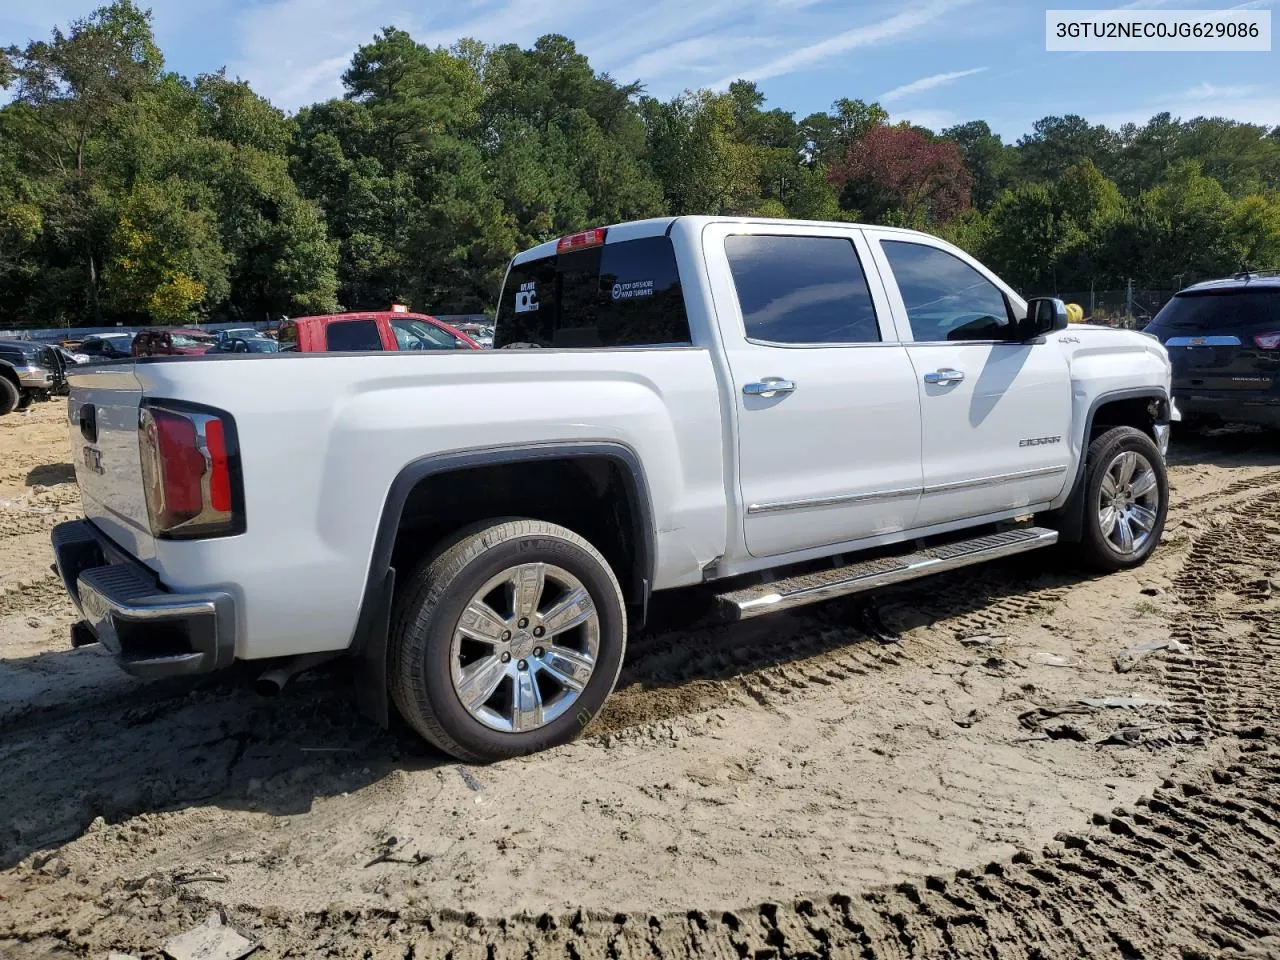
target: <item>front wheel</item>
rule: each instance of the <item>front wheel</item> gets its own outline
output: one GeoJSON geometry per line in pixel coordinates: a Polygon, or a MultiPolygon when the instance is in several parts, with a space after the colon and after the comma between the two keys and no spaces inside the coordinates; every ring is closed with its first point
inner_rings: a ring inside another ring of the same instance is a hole
{"type": "Polygon", "coordinates": [[[1133,568],[1145,562],[1159,543],[1167,516],[1169,492],[1165,462],[1153,440],[1140,430],[1130,427],[1119,427],[1101,434],[1090,444],[1086,458],[1084,524],[1082,547],[1086,562],[1104,572],[1133,568]]]}
{"type": "Polygon", "coordinates": [[[447,753],[467,761],[491,761],[540,750],[572,740],[599,711],[617,680],[625,647],[626,613],[620,586],[606,561],[587,541],[562,526],[535,520],[510,520],[483,525],[463,533],[453,545],[421,566],[411,577],[398,601],[391,640],[389,671],[392,698],[404,719],[423,737],[447,753]]]}

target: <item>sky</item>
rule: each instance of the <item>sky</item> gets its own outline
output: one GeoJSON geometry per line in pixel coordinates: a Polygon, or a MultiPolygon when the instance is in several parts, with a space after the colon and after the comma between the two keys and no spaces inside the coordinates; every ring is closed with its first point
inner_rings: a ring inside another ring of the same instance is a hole
{"type": "MultiPolygon", "coordinates": [[[[1272,9],[1278,38],[1277,0],[1136,0],[1132,2],[975,0],[526,0],[151,0],[154,28],[169,68],[190,76],[224,67],[285,111],[342,94],[340,76],[357,47],[391,24],[432,45],[450,45],[461,37],[528,46],[546,32],[570,36],[594,66],[625,82],[639,80],[649,94],[666,99],[686,89],[724,89],[735,77],[756,80],[768,103],[802,117],[845,97],[880,101],[895,121],[904,119],[937,130],[972,119],[984,119],[1010,143],[1029,130],[1038,117],[1075,113],[1113,127],[1164,111],[1186,118],[1205,115],[1280,126],[1280,38],[1271,53],[1046,53],[1045,8],[1272,9]]],[[[64,25],[98,5],[92,0],[0,0],[0,46],[46,37],[55,24],[64,25]]]]}

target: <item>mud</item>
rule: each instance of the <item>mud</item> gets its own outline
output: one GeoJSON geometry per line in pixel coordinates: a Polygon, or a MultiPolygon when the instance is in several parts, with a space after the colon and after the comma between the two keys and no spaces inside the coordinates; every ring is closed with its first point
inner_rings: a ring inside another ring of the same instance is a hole
{"type": "Polygon", "coordinates": [[[166,939],[219,909],[276,957],[798,956],[1131,957],[1280,955],[1280,737],[1275,726],[1280,618],[1280,443],[1259,433],[1180,438],[1170,461],[1175,502],[1164,545],[1142,570],[1095,580],[1050,551],[956,576],[729,627],[710,623],[701,594],[662,598],[648,631],[632,640],[617,694],[584,740],[543,755],[487,768],[458,766],[398,729],[384,733],[356,718],[349,680],[340,667],[305,675],[278,699],[251,693],[252,669],[203,680],[145,684],[124,677],[98,649],[69,650],[70,610],[48,566],[47,528],[78,509],[60,403],[0,423],[0,913],[0,957],[103,957],[110,949],[155,958],[166,939]],[[1117,673],[1115,661],[1127,648],[1177,640],[1117,673]],[[1089,707],[1079,701],[1112,696],[1146,701],[1137,707],[1089,707]]]}

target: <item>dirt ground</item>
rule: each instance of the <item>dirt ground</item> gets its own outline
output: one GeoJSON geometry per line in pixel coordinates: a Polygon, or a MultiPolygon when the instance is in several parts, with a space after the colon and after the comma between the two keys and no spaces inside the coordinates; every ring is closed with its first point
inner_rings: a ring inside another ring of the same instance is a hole
{"type": "Polygon", "coordinates": [[[1280,956],[1280,734],[1274,716],[1280,697],[1280,441],[1244,432],[1178,438],[1172,457],[1173,508],[1163,546],[1142,570],[1095,580],[1053,550],[875,595],[727,627],[699,618],[699,594],[659,601],[653,625],[632,640],[617,694],[583,740],[542,755],[484,768],[455,764],[400,730],[382,732],[358,718],[342,668],[304,675],[276,699],[252,693],[252,669],[201,680],[143,683],[122,675],[98,648],[69,649],[70,607],[49,568],[48,528],[79,511],[62,402],[0,420],[0,957],[105,957],[110,950],[157,958],[164,941],[220,909],[270,957],[786,957],[790,956],[1139,957],[1280,956]]]}

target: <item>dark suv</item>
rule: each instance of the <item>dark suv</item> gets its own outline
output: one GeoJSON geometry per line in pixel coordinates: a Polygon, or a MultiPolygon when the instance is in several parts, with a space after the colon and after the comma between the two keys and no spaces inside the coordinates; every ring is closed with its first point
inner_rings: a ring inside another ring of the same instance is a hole
{"type": "Polygon", "coordinates": [[[1233,278],[1199,283],[1180,292],[1160,310],[1143,332],[1156,336],[1167,347],[1173,367],[1173,395],[1184,421],[1250,423],[1280,429],[1280,276],[1241,274],[1233,278]]]}

